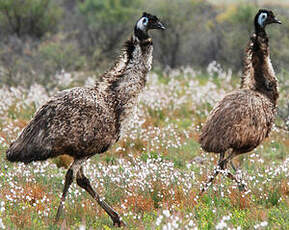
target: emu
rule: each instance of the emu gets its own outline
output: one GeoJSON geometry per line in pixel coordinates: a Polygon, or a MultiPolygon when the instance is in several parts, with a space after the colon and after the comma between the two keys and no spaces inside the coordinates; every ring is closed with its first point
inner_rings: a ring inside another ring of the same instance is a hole
{"type": "Polygon", "coordinates": [[[41,161],[61,155],[65,153],[71,156],[74,160],[66,174],[63,192],[56,216],[55,221],[58,221],[70,186],[75,178],[78,185],[89,193],[106,212],[111,218],[114,225],[119,227],[125,225],[117,212],[104,201],[100,199],[100,197],[93,189],[88,178],[84,174],[82,165],[89,158],[96,154],[100,154],[106,152],[109,147],[118,141],[120,137],[123,125],[129,118],[137,101],[138,96],[146,84],[146,77],[151,68],[153,47],[152,40],[147,31],[154,29],[162,30],[166,29],[156,16],[144,12],[142,16],[137,22],[134,28],[134,33],[125,43],[123,51],[113,67],[101,76],[101,80],[95,86],[90,88],[80,87],[64,90],[53,97],[37,111],[35,115],[16,140],[10,146],[6,153],[7,160],[14,162],[20,162],[29,163],[33,161],[41,161]]]}
{"type": "MultiPolygon", "coordinates": [[[[255,28],[255,32],[251,38],[245,54],[243,74],[241,81],[241,89],[232,92],[226,95],[213,109],[210,113],[202,130],[199,141],[203,149],[208,152],[220,153],[217,170],[215,170],[212,176],[208,179],[207,183],[201,191],[201,195],[214,180],[221,170],[226,170],[228,162],[238,155],[249,152],[258,146],[270,133],[274,120],[278,95],[277,80],[270,60],[268,38],[265,29],[266,25],[274,23],[282,24],[277,20],[272,11],[262,9],[256,14],[254,22],[255,28]],[[227,157],[224,156],[227,151],[227,157]]],[[[240,189],[244,189],[244,185],[241,185],[235,176],[229,172],[226,172],[227,177],[237,182],[240,189]]],[[[231,161],[233,169],[235,168],[231,161]]]]}

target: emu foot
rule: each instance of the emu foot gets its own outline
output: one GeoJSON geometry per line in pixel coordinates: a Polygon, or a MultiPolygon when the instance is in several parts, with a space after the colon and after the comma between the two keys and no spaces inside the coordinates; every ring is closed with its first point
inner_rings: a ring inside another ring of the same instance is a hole
{"type": "Polygon", "coordinates": [[[206,192],[209,188],[210,185],[207,184],[205,185],[204,186],[200,191],[198,195],[200,198],[202,196],[204,192],[206,192]]]}
{"type": "Polygon", "coordinates": [[[239,174],[239,179],[238,177],[234,177],[236,178],[236,183],[237,181],[238,188],[240,192],[246,192],[247,190],[246,182],[242,179],[243,177],[241,171],[237,171],[238,176],[239,174]]]}
{"type": "Polygon", "coordinates": [[[113,220],[113,226],[119,227],[123,227],[127,226],[125,222],[121,220],[122,219],[118,216],[116,217],[115,217],[111,220],[113,220]]]}
{"type": "Polygon", "coordinates": [[[56,216],[54,220],[54,224],[57,224],[59,221],[59,217],[56,216]]]}
{"type": "Polygon", "coordinates": [[[57,224],[59,222],[60,216],[62,212],[63,206],[62,202],[58,208],[57,213],[54,220],[54,224],[57,224]]]}
{"type": "Polygon", "coordinates": [[[242,184],[238,184],[238,188],[240,192],[246,192],[247,190],[247,189],[245,185],[246,184],[241,183],[242,184]]]}

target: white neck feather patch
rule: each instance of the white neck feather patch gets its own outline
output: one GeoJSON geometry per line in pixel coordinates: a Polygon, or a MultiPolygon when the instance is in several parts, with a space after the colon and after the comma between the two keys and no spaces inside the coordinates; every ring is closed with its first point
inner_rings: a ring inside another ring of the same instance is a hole
{"type": "Polygon", "coordinates": [[[143,31],[146,31],[147,30],[148,18],[146,17],[142,17],[142,19],[141,17],[137,23],[137,28],[143,31]]]}
{"type": "Polygon", "coordinates": [[[266,14],[268,13],[261,13],[258,18],[258,24],[262,27],[264,27],[264,23],[266,20],[268,15],[266,14]]]}

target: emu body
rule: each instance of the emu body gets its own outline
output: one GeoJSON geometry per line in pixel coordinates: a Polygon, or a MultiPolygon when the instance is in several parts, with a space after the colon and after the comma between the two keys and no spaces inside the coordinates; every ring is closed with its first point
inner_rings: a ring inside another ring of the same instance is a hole
{"type": "MultiPolygon", "coordinates": [[[[269,49],[268,38],[265,31],[265,25],[272,23],[281,23],[275,17],[271,11],[264,10],[260,10],[255,17],[255,32],[250,41],[245,53],[243,74],[241,81],[241,89],[232,92],[226,95],[213,109],[209,115],[200,135],[200,143],[202,148],[206,151],[220,154],[218,168],[202,190],[202,194],[218,174],[220,169],[225,170],[229,161],[236,156],[250,151],[257,147],[270,133],[274,120],[278,95],[277,82],[270,58],[269,49]],[[228,156],[224,159],[226,152],[228,156]]],[[[228,171],[227,176],[239,183],[236,177],[228,171]]]]}
{"type": "Polygon", "coordinates": [[[82,88],[80,87],[62,91],[52,98],[36,112],[34,117],[20,135],[15,142],[11,144],[6,154],[8,160],[14,162],[23,162],[28,163],[34,161],[39,161],[65,154],[72,156],[75,159],[66,174],[65,183],[61,200],[56,217],[56,222],[59,219],[68,190],[75,177],[78,185],[89,193],[107,213],[111,218],[114,224],[118,226],[125,225],[118,213],[99,197],[84,174],[82,164],[91,156],[105,152],[110,146],[117,142],[120,137],[124,122],[129,119],[137,100],[139,94],[145,86],[147,73],[151,70],[153,48],[152,41],[148,34],[148,30],[153,29],[165,29],[156,16],[144,13],[137,23],[135,27],[134,33],[131,37],[125,44],[124,49],[114,66],[101,77],[101,81],[91,88],[82,88]],[[142,29],[138,28],[141,24],[142,29]]]}
{"type": "Polygon", "coordinates": [[[275,108],[274,104],[264,95],[260,92],[247,89],[240,89],[242,90],[237,90],[225,96],[225,98],[217,104],[210,114],[203,129],[200,140],[201,146],[205,151],[218,153],[225,152],[230,149],[232,149],[239,154],[248,152],[256,148],[269,133],[271,129],[274,120],[275,108]]]}

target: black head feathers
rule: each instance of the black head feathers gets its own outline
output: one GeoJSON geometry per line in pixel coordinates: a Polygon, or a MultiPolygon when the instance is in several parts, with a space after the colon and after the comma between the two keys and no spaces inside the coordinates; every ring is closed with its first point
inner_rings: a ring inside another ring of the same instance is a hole
{"type": "Polygon", "coordinates": [[[265,32],[265,27],[270,24],[275,23],[281,24],[281,21],[280,21],[276,18],[274,14],[271,10],[261,9],[260,9],[256,15],[254,20],[255,28],[257,34],[261,32],[265,32]]]}
{"type": "Polygon", "coordinates": [[[148,12],[143,12],[142,16],[137,22],[135,26],[135,35],[141,40],[149,38],[148,31],[151,30],[155,29],[160,30],[164,30],[166,29],[159,19],[158,20],[157,16],[147,13],[148,12]]]}

